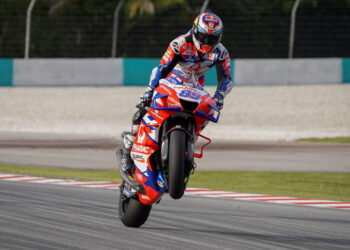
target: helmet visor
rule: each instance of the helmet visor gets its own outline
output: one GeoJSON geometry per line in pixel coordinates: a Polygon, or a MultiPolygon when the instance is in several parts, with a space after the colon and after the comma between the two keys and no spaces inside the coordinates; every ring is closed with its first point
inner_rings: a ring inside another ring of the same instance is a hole
{"type": "Polygon", "coordinates": [[[196,28],[194,30],[194,35],[198,42],[199,42],[204,45],[213,46],[217,45],[220,42],[221,38],[221,34],[216,35],[212,34],[203,33],[201,32],[196,28]]]}

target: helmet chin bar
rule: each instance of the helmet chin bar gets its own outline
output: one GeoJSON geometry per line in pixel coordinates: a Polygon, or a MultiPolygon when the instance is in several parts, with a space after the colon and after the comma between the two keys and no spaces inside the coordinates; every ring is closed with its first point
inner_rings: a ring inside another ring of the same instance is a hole
{"type": "Polygon", "coordinates": [[[216,46],[211,46],[203,45],[198,41],[197,40],[194,35],[192,35],[194,44],[198,52],[203,53],[201,54],[206,54],[211,52],[216,46]]]}

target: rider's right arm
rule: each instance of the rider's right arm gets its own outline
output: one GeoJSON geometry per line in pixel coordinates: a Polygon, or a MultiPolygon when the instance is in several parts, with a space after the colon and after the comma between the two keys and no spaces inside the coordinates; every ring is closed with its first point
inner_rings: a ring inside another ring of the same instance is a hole
{"type": "Polygon", "coordinates": [[[169,46],[168,47],[160,62],[160,65],[156,67],[152,70],[151,78],[150,79],[149,86],[153,89],[155,89],[159,84],[159,80],[166,77],[174,68],[178,62],[179,62],[181,57],[180,55],[179,42],[181,42],[178,37],[177,39],[173,40],[169,46]]]}

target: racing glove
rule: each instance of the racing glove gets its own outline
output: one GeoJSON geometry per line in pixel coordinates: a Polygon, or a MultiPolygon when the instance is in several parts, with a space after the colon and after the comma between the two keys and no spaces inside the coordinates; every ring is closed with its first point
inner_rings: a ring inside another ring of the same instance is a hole
{"type": "Polygon", "coordinates": [[[223,99],[224,101],[224,97],[217,91],[216,90],[214,97],[212,98],[216,101],[216,105],[219,110],[222,110],[224,102],[223,99]]]}
{"type": "Polygon", "coordinates": [[[142,103],[147,103],[149,105],[152,99],[153,94],[154,90],[154,89],[149,86],[145,89],[147,90],[138,98],[140,99],[142,103]]]}

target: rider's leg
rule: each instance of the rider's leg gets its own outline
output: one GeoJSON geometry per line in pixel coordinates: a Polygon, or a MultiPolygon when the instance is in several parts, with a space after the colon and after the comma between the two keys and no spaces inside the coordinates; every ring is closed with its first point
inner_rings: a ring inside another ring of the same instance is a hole
{"type": "Polygon", "coordinates": [[[147,110],[144,108],[137,110],[132,119],[132,125],[131,132],[127,131],[122,132],[122,137],[124,145],[122,157],[121,162],[123,171],[129,174],[133,172],[134,170],[134,163],[132,159],[130,154],[136,135],[137,132],[139,128],[139,125],[141,121],[143,116],[146,114],[147,110]]]}

